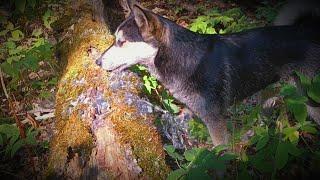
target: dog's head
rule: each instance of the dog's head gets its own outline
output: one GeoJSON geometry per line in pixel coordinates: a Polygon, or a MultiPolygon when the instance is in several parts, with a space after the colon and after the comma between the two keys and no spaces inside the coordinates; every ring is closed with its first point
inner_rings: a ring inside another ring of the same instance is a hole
{"type": "Polygon", "coordinates": [[[121,70],[131,66],[138,63],[147,64],[153,61],[156,56],[158,52],[160,43],[165,35],[164,24],[159,16],[150,11],[143,8],[136,3],[128,0],[124,0],[121,4],[124,9],[126,13],[126,17],[125,21],[120,24],[117,29],[115,33],[115,41],[113,45],[104,52],[100,58],[96,60],[96,64],[109,71],[115,70],[116,69],[121,70]]]}

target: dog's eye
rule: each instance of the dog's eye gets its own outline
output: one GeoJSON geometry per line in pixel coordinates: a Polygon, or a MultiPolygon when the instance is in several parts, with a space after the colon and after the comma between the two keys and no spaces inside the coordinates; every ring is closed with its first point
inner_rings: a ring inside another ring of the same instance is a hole
{"type": "Polygon", "coordinates": [[[126,42],[126,40],[118,40],[116,43],[116,44],[118,47],[122,47],[126,42]]]}

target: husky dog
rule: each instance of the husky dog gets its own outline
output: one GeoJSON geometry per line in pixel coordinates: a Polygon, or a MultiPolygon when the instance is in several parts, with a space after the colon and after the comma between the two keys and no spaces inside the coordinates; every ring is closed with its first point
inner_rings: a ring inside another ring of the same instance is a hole
{"type": "MultiPolygon", "coordinates": [[[[228,133],[223,115],[227,107],[231,105],[236,100],[240,100],[251,95],[278,80],[282,76],[288,75],[294,70],[301,71],[305,69],[315,72],[320,70],[320,28],[312,23],[265,27],[253,29],[238,33],[223,35],[205,35],[192,32],[178,25],[173,22],[150,11],[131,1],[123,1],[122,5],[127,12],[126,19],[118,27],[115,33],[116,38],[114,44],[102,54],[100,58],[96,60],[96,64],[108,71],[121,70],[138,63],[146,65],[151,73],[165,86],[176,99],[183,103],[192,111],[204,121],[208,129],[214,145],[227,143],[228,133]]],[[[285,18],[281,16],[277,23],[282,24],[285,18]]]]}

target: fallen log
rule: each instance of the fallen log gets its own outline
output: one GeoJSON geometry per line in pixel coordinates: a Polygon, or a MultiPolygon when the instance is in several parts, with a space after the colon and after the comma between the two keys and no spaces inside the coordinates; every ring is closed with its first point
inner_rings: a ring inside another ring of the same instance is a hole
{"type": "MultiPolygon", "coordinates": [[[[87,1],[71,1],[65,5],[66,10],[63,19],[58,22],[56,27],[62,31],[58,51],[59,56],[65,68],[59,81],[56,96],[56,109],[55,114],[57,131],[51,144],[48,168],[46,172],[46,178],[93,179],[104,179],[108,178],[131,179],[141,178],[146,179],[164,179],[170,170],[165,161],[165,155],[161,139],[153,123],[155,119],[152,107],[138,96],[142,86],[139,78],[133,73],[128,71],[116,74],[110,74],[97,67],[94,60],[97,56],[95,50],[101,52],[113,43],[113,37],[109,27],[114,27],[113,24],[104,24],[104,20],[111,23],[109,16],[121,18],[121,14],[116,15],[116,11],[105,9],[106,18],[102,18],[101,0],[89,0],[87,1]]],[[[117,5],[118,1],[108,1],[108,6],[117,5]]]]}

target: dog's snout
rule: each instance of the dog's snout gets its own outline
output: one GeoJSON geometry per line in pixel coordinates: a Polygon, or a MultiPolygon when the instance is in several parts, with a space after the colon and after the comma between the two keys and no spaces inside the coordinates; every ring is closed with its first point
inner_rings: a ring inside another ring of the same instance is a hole
{"type": "Polygon", "coordinates": [[[96,64],[99,66],[103,65],[102,64],[102,60],[103,59],[99,58],[96,60],[96,64]]]}

